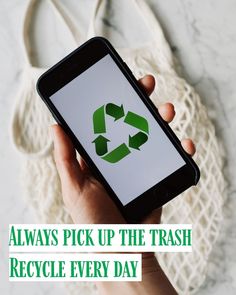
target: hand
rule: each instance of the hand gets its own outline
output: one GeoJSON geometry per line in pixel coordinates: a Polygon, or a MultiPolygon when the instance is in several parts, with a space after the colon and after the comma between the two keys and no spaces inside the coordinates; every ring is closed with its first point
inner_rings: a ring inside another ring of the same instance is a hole
{"type": "MultiPolygon", "coordinates": [[[[62,128],[58,125],[52,125],[54,144],[54,155],[61,182],[63,199],[66,206],[74,222],[81,224],[85,223],[92,224],[99,224],[113,223],[117,224],[126,223],[124,218],[119,211],[99,181],[93,177],[92,173],[82,158],[77,159],[75,150],[69,138],[64,132],[62,128]]],[[[98,282],[97,286],[101,294],[121,294],[125,295],[140,294],[144,295],[149,294],[171,295],[176,293],[169,281],[160,267],[153,253],[144,253],[142,256],[142,283],[130,282],[98,282]]],[[[159,113],[166,122],[171,122],[175,115],[174,107],[171,103],[167,103],[158,107],[159,113]]],[[[148,75],[139,80],[140,85],[144,88],[149,96],[154,89],[155,81],[152,76],[148,75]]],[[[160,207],[149,214],[142,222],[145,223],[160,223],[161,211],[160,207]]],[[[195,153],[195,147],[191,139],[186,139],[181,142],[186,152],[192,155],[195,153]]]]}
{"type": "MultiPolygon", "coordinates": [[[[125,223],[125,220],[99,181],[94,178],[90,170],[81,157],[77,160],[75,150],[70,140],[59,125],[52,125],[54,144],[54,155],[61,182],[64,202],[68,209],[75,224],[76,223],[100,224],[115,223],[125,223]]],[[[175,115],[174,107],[171,103],[167,103],[158,107],[158,110],[163,119],[169,123],[172,121],[175,115]]],[[[140,85],[144,88],[148,95],[150,95],[154,89],[155,81],[153,77],[149,75],[147,75],[139,81],[140,85]]],[[[143,220],[143,223],[160,223],[161,210],[160,208],[155,210],[143,220]]],[[[188,139],[184,139],[182,144],[187,153],[193,155],[195,151],[194,143],[188,139]]]]}

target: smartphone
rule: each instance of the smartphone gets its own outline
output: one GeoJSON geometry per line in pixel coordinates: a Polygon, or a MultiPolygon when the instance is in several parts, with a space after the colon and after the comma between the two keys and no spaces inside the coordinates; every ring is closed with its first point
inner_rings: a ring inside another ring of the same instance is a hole
{"type": "Polygon", "coordinates": [[[112,46],[109,41],[102,37],[96,37],[89,40],[71,53],[47,71],[40,77],[37,83],[37,91],[48,107],[54,117],[71,139],[75,147],[93,172],[95,176],[103,185],[128,222],[137,222],[154,209],[163,205],[191,186],[196,185],[200,177],[199,169],[194,161],[183,149],[179,140],[167,123],[161,118],[155,106],[139,84],[129,68],[112,46]]]}

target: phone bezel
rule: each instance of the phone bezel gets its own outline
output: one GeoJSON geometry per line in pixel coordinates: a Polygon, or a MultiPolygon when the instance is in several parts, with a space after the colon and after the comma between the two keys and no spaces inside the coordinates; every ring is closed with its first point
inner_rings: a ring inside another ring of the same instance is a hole
{"type": "Polygon", "coordinates": [[[60,124],[65,131],[70,137],[75,147],[80,154],[104,186],[127,220],[131,222],[137,222],[151,211],[156,208],[161,206],[191,186],[196,185],[200,177],[200,172],[198,167],[191,157],[184,151],[178,138],[166,122],[160,116],[155,106],[138,83],[131,71],[110,43],[109,41],[102,37],[94,37],[86,42],[40,76],[37,83],[37,91],[51,112],[56,121],[60,124]],[[50,96],[63,87],[102,58],[109,53],[121,71],[130,83],[140,98],[149,110],[184,160],[186,164],[176,171],[161,181],[126,205],[124,207],[119,199],[88,154],[52,102],[50,96]]]}

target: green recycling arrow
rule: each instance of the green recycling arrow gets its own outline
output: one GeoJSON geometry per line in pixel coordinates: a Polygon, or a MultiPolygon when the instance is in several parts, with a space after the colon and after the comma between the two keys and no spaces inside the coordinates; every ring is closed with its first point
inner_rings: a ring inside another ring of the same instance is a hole
{"type": "Polygon", "coordinates": [[[105,137],[101,135],[100,135],[92,142],[96,144],[95,145],[97,155],[101,156],[108,152],[107,143],[109,141],[111,141],[105,137]]]}
{"type": "Polygon", "coordinates": [[[106,106],[106,114],[110,115],[110,116],[114,117],[114,121],[115,121],[121,118],[125,115],[123,106],[124,105],[118,106],[112,103],[108,103],[106,106]]]}
{"type": "Polygon", "coordinates": [[[104,110],[104,105],[103,105],[94,112],[93,117],[93,125],[94,133],[96,134],[101,133],[105,133],[106,131],[105,119],[104,110]]]}
{"type": "Polygon", "coordinates": [[[104,105],[100,107],[94,112],[93,117],[93,124],[94,134],[101,134],[91,142],[95,144],[96,153],[99,157],[100,155],[102,159],[110,163],[114,163],[118,162],[131,153],[130,148],[140,150],[140,146],[142,146],[148,139],[149,130],[149,126],[147,120],[143,117],[135,113],[128,111],[126,115],[125,114],[123,104],[119,106],[113,103],[108,103],[106,106],[104,105]],[[114,121],[116,121],[124,116],[124,122],[140,130],[139,132],[132,136],[129,135],[128,144],[123,143],[108,153],[108,149],[107,144],[110,140],[105,137],[100,133],[106,133],[105,113],[110,116],[114,118],[114,121]]]}
{"type": "Polygon", "coordinates": [[[148,135],[149,131],[149,128],[147,120],[143,117],[136,114],[132,112],[128,111],[128,112],[124,120],[124,122],[143,131],[147,133],[148,135]]]}
{"type": "Polygon", "coordinates": [[[139,150],[140,150],[139,147],[145,143],[148,139],[148,137],[145,133],[141,132],[138,132],[138,133],[131,137],[129,134],[129,147],[139,150]]]}
{"type": "Polygon", "coordinates": [[[111,163],[115,163],[119,161],[129,154],[131,152],[125,143],[123,143],[106,155],[101,158],[111,163]]]}

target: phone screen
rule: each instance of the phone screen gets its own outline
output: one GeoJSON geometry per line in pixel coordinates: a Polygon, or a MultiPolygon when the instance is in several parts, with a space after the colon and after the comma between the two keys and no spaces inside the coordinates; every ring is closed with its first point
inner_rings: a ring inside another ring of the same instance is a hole
{"type": "Polygon", "coordinates": [[[137,197],[186,164],[184,160],[164,132],[139,96],[109,54],[105,56],[81,74],[75,78],[51,96],[50,99],[80,142],[108,183],[120,200],[123,205],[126,205],[137,197]]]}

